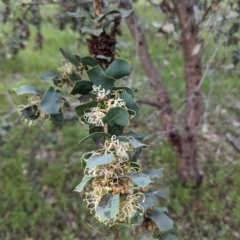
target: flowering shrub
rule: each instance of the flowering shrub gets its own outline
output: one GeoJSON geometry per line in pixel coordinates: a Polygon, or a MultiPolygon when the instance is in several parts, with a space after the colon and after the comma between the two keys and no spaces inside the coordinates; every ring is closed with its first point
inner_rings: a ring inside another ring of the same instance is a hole
{"type": "MultiPolygon", "coordinates": [[[[85,200],[90,212],[94,212],[97,219],[113,230],[117,230],[119,225],[127,223],[135,224],[136,228],[141,232],[153,232],[155,237],[167,239],[176,239],[172,234],[173,222],[167,215],[167,209],[156,207],[158,196],[165,197],[165,190],[155,190],[152,184],[155,178],[161,176],[162,168],[143,171],[137,160],[142,150],[146,145],[141,142],[142,136],[130,131],[129,127],[131,119],[139,114],[140,109],[134,100],[134,90],[127,87],[115,86],[118,80],[130,75],[130,64],[126,61],[115,57],[115,48],[108,46],[113,44],[114,35],[99,27],[107,24],[102,22],[108,15],[123,14],[122,10],[116,10],[101,16],[90,17],[99,24],[97,30],[89,30],[91,35],[87,42],[91,56],[81,57],[61,49],[60,50],[65,59],[61,62],[62,66],[57,71],[49,70],[39,75],[40,79],[46,82],[52,82],[56,87],[51,87],[45,92],[32,86],[26,85],[14,89],[17,94],[27,94],[27,105],[19,105],[19,112],[23,116],[22,120],[30,125],[35,124],[37,120],[51,120],[54,125],[61,128],[64,124],[63,115],[64,109],[69,108],[70,104],[62,95],[61,89],[66,86],[70,89],[70,94],[91,95],[90,100],[76,107],[75,111],[81,122],[89,125],[89,136],[85,137],[81,142],[91,138],[97,138],[101,140],[99,145],[100,149],[83,154],[82,159],[84,170],[84,176],[81,182],[73,191],[85,193],[85,200]],[[100,43],[104,42],[108,47],[98,49],[96,42],[100,43]]],[[[78,13],[85,16],[81,10],[74,14],[79,17],[78,13]]]]}

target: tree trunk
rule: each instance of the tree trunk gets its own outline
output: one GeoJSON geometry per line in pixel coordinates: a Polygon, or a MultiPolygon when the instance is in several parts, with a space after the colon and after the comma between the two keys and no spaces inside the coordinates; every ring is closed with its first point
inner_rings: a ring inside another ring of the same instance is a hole
{"type": "Polygon", "coordinates": [[[179,21],[182,37],[181,41],[183,51],[185,68],[184,70],[185,74],[186,86],[186,99],[187,97],[186,105],[185,126],[182,135],[182,152],[179,156],[179,173],[184,182],[190,179],[195,179],[197,186],[202,182],[203,173],[198,171],[197,167],[196,152],[197,147],[196,144],[197,127],[201,117],[202,113],[201,107],[202,99],[200,90],[201,72],[201,62],[199,54],[200,46],[199,39],[198,37],[199,33],[197,9],[197,1],[191,0],[186,0],[182,1],[176,0],[172,0],[174,7],[175,13],[177,14],[179,21]]]}
{"type": "MultiPolygon", "coordinates": [[[[201,66],[198,54],[192,54],[196,52],[198,44],[198,27],[194,17],[193,5],[189,4],[192,0],[180,1],[176,1],[174,5],[179,18],[182,34],[183,48],[185,60],[185,73],[187,85],[187,98],[185,127],[183,133],[180,135],[176,129],[172,113],[171,106],[168,94],[161,77],[158,71],[155,67],[150,57],[144,35],[141,31],[140,27],[137,23],[137,18],[134,12],[125,20],[135,41],[139,58],[146,73],[155,92],[156,98],[156,103],[154,104],[160,111],[160,119],[167,133],[168,140],[177,153],[178,159],[178,169],[180,178],[185,185],[189,180],[194,182],[197,187],[202,181],[203,174],[198,172],[196,157],[196,127],[199,121],[201,114],[201,97],[199,88],[199,84],[201,79],[201,66]],[[188,3],[187,7],[184,5],[188,3]],[[184,8],[187,11],[183,11],[184,8]],[[186,14],[183,17],[182,14],[186,14]]],[[[120,0],[119,7],[128,10],[133,8],[129,0],[120,0]]]]}

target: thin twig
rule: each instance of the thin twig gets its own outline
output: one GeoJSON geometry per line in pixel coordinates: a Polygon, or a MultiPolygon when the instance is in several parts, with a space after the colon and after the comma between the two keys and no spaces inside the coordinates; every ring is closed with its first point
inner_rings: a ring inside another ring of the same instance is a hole
{"type": "Polygon", "coordinates": [[[7,114],[0,118],[0,120],[5,120],[12,116],[13,115],[18,112],[17,109],[16,109],[9,111],[7,114]]]}
{"type": "Polygon", "coordinates": [[[101,5],[100,0],[93,0],[93,3],[94,11],[96,15],[100,15],[101,13],[101,5]]]}
{"type": "Polygon", "coordinates": [[[120,230],[116,229],[114,235],[115,233],[114,238],[114,240],[118,240],[119,238],[119,231],[120,230]]]}
{"type": "Polygon", "coordinates": [[[142,99],[136,99],[136,102],[142,104],[150,105],[151,106],[158,107],[159,108],[160,107],[158,103],[156,102],[157,101],[152,99],[146,98],[142,99]]]}
{"type": "Polygon", "coordinates": [[[106,122],[104,125],[104,132],[107,133],[108,133],[108,124],[106,122]]]}

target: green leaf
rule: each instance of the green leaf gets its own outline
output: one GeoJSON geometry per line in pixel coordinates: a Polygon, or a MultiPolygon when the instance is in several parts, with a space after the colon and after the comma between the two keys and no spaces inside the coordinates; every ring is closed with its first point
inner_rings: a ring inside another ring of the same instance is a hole
{"type": "Polygon", "coordinates": [[[88,168],[92,168],[96,166],[109,164],[110,163],[114,160],[114,156],[113,152],[108,153],[110,154],[102,155],[92,155],[88,160],[86,166],[88,168]]]}
{"type": "Polygon", "coordinates": [[[90,33],[91,35],[98,36],[102,33],[103,33],[103,29],[98,29],[87,27],[86,28],[85,26],[81,28],[82,33],[90,33]]]}
{"type": "Polygon", "coordinates": [[[157,191],[156,191],[153,193],[157,196],[159,196],[163,198],[167,198],[169,195],[169,189],[167,186],[166,188],[162,188],[157,191]]]}
{"type": "Polygon", "coordinates": [[[24,85],[13,89],[18,95],[27,94],[34,94],[43,95],[44,93],[45,92],[33,86],[28,85],[24,85]]]}
{"type": "Polygon", "coordinates": [[[105,18],[106,18],[106,16],[114,14],[121,14],[124,18],[129,16],[133,10],[134,9],[128,10],[123,9],[120,9],[116,10],[112,10],[103,15],[98,16],[96,19],[99,23],[100,22],[105,18]]]}
{"type": "Polygon", "coordinates": [[[162,208],[157,208],[159,212],[160,211],[164,213],[167,214],[168,214],[168,208],[164,207],[160,207],[162,208]]]}
{"type": "Polygon", "coordinates": [[[83,95],[87,95],[92,89],[92,87],[93,83],[89,81],[83,80],[79,80],[81,81],[76,81],[74,84],[73,88],[71,92],[72,95],[80,94],[83,95]]]}
{"type": "Polygon", "coordinates": [[[133,111],[130,111],[130,114],[134,115],[137,115],[139,113],[140,109],[136,103],[133,99],[131,95],[127,93],[122,93],[124,94],[120,94],[120,98],[124,100],[126,103],[127,108],[133,111]],[[135,111],[135,114],[134,113],[135,111]]]}
{"type": "MultiPolygon", "coordinates": [[[[132,228],[131,224],[127,223],[118,223],[118,222],[113,225],[114,226],[109,227],[109,230],[114,231],[116,231],[116,229],[123,230],[125,229],[123,228],[127,228],[132,230],[132,228]]],[[[109,239],[112,240],[112,239],[113,238],[109,239]]]]}
{"type": "Polygon", "coordinates": [[[118,44],[125,48],[129,48],[131,45],[131,43],[123,41],[119,39],[118,38],[117,44],[118,44]]]}
{"type": "Polygon", "coordinates": [[[72,17],[79,18],[88,18],[93,19],[92,15],[87,11],[86,10],[82,8],[78,8],[76,12],[67,12],[68,15],[72,17]]]}
{"type": "Polygon", "coordinates": [[[71,52],[63,50],[64,49],[60,48],[60,51],[65,58],[71,63],[76,66],[76,67],[80,65],[81,61],[78,56],[72,54],[71,52]]]}
{"type": "Polygon", "coordinates": [[[141,165],[139,163],[135,162],[130,162],[130,166],[134,169],[137,171],[135,172],[141,172],[141,165]]]}
{"type": "Polygon", "coordinates": [[[62,86],[62,82],[60,77],[55,77],[53,80],[54,85],[58,87],[58,86],[62,86]]]}
{"type": "Polygon", "coordinates": [[[129,139],[127,137],[123,136],[119,136],[116,138],[120,141],[130,142],[129,141],[129,139]]]}
{"type": "Polygon", "coordinates": [[[108,62],[112,61],[111,60],[111,57],[103,55],[97,55],[96,58],[103,59],[107,61],[108,62]]]}
{"type": "Polygon", "coordinates": [[[139,204],[145,209],[151,208],[155,206],[156,206],[157,202],[157,197],[151,192],[147,193],[142,193],[144,194],[144,198],[141,194],[141,196],[138,201],[139,204]]]}
{"type": "Polygon", "coordinates": [[[167,233],[163,235],[164,236],[159,239],[160,240],[178,240],[178,238],[172,234],[171,233],[167,233]]]}
{"type": "Polygon", "coordinates": [[[81,60],[83,65],[87,65],[93,67],[98,65],[99,64],[97,60],[91,57],[85,57],[81,58],[81,60]]]}
{"type": "Polygon", "coordinates": [[[149,212],[149,218],[157,225],[161,232],[165,232],[168,231],[173,228],[173,223],[172,219],[169,218],[165,213],[161,211],[162,210],[158,208],[149,212]]]}
{"type": "Polygon", "coordinates": [[[73,84],[77,81],[81,80],[81,76],[80,75],[75,73],[76,72],[73,72],[69,75],[69,79],[72,84],[73,84]]]}
{"type": "Polygon", "coordinates": [[[99,138],[106,137],[110,138],[112,136],[110,134],[103,132],[95,132],[86,137],[82,139],[79,143],[81,143],[86,140],[92,138],[98,137],[99,138]]]}
{"type": "Polygon", "coordinates": [[[130,75],[130,66],[129,62],[126,61],[122,59],[115,59],[108,67],[105,71],[105,73],[106,75],[115,79],[119,79],[126,76],[130,75]]]}
{"type": "Polygon", "coordinates": [[[65,109],[70,110],[71,105],[70,104],[67,100],[66,98],[62,98],[63,106],[62,104],[61,110],[65,109]]]}
{"type": "Polygon", "coordinates": [[[103,119],[102,118],[103,123],[108,123],[110,125],[114,125],[116,124],[120,126],[126,126],[128,124],[129,120],[129,114],[127,110],[123,108],[119,107],[115,107],[117,108],[111,108],[107,113],[103,119]]]}
{"type": "Polygon", "coordinates": [[[122,134],[124,129],[124,126],[116,125],[118,124],[112,124],[114,125],[109,125],[108,128],[108,133],[112,135],[116,135],[117,136],[122,134]]]}
{"type": "Polygon", "coordinates": [[[53,122],[54,126],[59,128],[61,129],[63,127],[64,123],[64,118],[62,113],[58,113],[60,114],[51,114],[50,117],[51,121],[53,122]]]}
{"type": "Polygon", "coordinates": [[[152,169],[145,171],[144,170],[144,174],[148,175],[151,179],[158,177],[160,177],[163,173],[163,168],[158,168],[160,169],[152,169]]]}
{"type": "Polygon", "coordinates": [[[136,151],[131,159],[131,162],[137,162],[137,161],[139,157],[142,152],[142,148],[138,148],[140,149],[136,149],[138,150],[136,151]]]}
{"type": "Polygon", "coordinates": [[[135,184],[142,188],[146,187],[150,183],[152,182],[149,176],[145,174],[141,173],[127,173],[122,177],[127,177],[132,179],[135,184]]]}
{"type": "Polygon", "coordinates": [[[76,114],[80,117],[81,117],[87,112],[89,112],[92,107],[97,107],[98,103],[97,101],[91,101],[80,105],[75,108],[76,114]]]}
{"type": "Polygon", "coordinates": [[[119,10],[124,18],[125,18],[129,16],[133,11],[133,9],[128,10],[122,9],[118,9],[118,12],[119,10]]]}
{"type": "Polygon", "coordinates": [[[44,112],[47,114],[58,114],[61,106],[61,102],[62,94],[59,90],[56,90],[52,87],[50,87],[48,91],[44,94],[42,101],[41,100],[40,106],[43,112],[44,112]]]}
{"type": "Polygon", "coordinates": [[[84,176],[81,182],[73,191],[78,192],[82,192],[82,191],[87,183],[94,177],[91,176],[84,176]]]}
{"type": "MultiPolygon", "coordinates": [[[[143,223],[144,217],[141,215],[135,214],[131,219],[131,224],[141,225],[143,223]]],[[[142,240],[142,238],[140,239],[142,240]]]]}
{"type": "Polygon", "coordinates": [[[93,152],[87,152],[82,155],[82,159],[86,161],[87,160],[93,155],[93,152]]]}
{"type": "Polygon", "coordinates": [[[94,67],[88,71],[87,72],[88,76],[95,86],[100,86],[101,84],[101,88],[106,90],[110,90],[111,91],[115,80],[113,78],[106,76],[102,68],[99,65],[94,67]]]}
{"type": "Polygon", "coordinates": [[[29,106],[21,110],[21,113],[23,117],[29,120],[37,120],[39,118],[40,114],[39,109],[37,105],[31,105],[33,106],[29,106]]]}
{"type": "Polygon", "coordinates": [[[109,220],[115,217],[119,212],[120,198],[119,194],[113,194],[115,195],[109,194],[107,194],[103,196],[97,207],[95,216],[100,222],[104,222],[109,220]]]}
{"type": "Polygon", "coordinates": [[[134,132],[131,132],[123,134],[128,137],[132,137],[139,141],[142,141],[147,135],[148,134],[142,133],[138,134],[134,132]]]}
{"type": "Polygon", "coordinates": [[[99,133],[104,132],[104,127],[100,126],[95,126],[90,128],[89,129],[89,134],[96,133],[96,132],[99,133]]]}
{"type": "Polygon", "coordinates": [[[102,29],[103,27],[104,32],[106,32],[111,23],[114,22],[115,19],[114,18],[112,19],[106,20],[104,24],[102,24],[102,29]]]}
{"type": "Polygon", "coordinates": [[[49,71],[46,71],[38,75],[39,78],[44,81],[50,81],[54,79],[55,77],[59,77],[60,74],[56,71],[52,70],[47,70],[49,71]]]}
{"type": "Polygon", "coordinates": [[[133,148],[137,148],[142,147],[144,148],[148,146],[147,145],[140,142],[134,138],[131,138],[130,136],[129,141],[133,148]]]}
{"type": "Polygon", "coordinates": [[[134,90],[130,88],[126,87],[113,87],[112,90],[118,91],[122,90],[122,93],[126,92],[126,93],[130,94],[134,99],[134,90]]]}

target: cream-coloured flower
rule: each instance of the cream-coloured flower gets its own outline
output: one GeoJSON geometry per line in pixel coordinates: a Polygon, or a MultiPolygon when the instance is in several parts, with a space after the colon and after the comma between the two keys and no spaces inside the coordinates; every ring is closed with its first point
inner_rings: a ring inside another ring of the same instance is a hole
{"type": "Polygon", "coordinates": [[[110,90],[108,90],[106,91],[103,87],[101,90],[101,85],[98,86],[98,87],[94,85],[91,87],[93,88],[92,93],[97,95],[96,99],[99,101],[103,101],[107,99],[107,96],[110,92],[110,90]]]}
{"type": "Polygon", "coordinates": [[[84,118],[87,123],[96,125],[97,126],[104,126],[104,124],[102,120],[106,114],[101,111],[98,107],[92,107],[90,112],[86,113],[85,112],[84,118]]]}
{"type": "Polygon", "coordinates": [[[111,108],[120,107],[126,109],[127,109],[126,104],[126,102],[122,99],[117,96],[117,98],[115,99],[109,99],[109,100],[104,102],[105,105],[108,112],[111,108]]]}
{"type": "Polygon", "coordinates": [[[65,59],[64,58],[61,62],[61,66],[62,65],[58,70],[59,72],[64,73],[70,74],[73,73],[74,69],[74,65],[73,65],[68,61],[65,59]]]}

